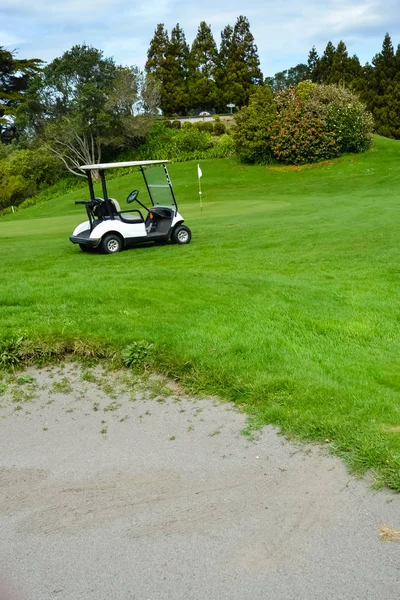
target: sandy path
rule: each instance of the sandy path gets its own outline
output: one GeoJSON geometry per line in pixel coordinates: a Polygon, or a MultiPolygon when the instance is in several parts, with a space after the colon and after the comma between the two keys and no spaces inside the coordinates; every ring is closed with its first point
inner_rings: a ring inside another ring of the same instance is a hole
{"type": "Polygon", "coordinates": [[[271,426],[265,429],[258,440],[250,441],[241,434],[246,419],[229,405],[207,399],[195,401],[155,380],[140,387],[127,377],[66,365],[18,374],[0,397],[0,567],[4,580],[0,600],[6,597],[5,586],[13,587],[12,600],[117,600],[156,600],[367,599],[394,600],[400,597],[400,543],[380,541],[379,529],[383,524],[400,530],[400,496],[369,490],[366,483],[352,478],[339,461],[315,447],[297,446],[284,440],[271,426]]]}

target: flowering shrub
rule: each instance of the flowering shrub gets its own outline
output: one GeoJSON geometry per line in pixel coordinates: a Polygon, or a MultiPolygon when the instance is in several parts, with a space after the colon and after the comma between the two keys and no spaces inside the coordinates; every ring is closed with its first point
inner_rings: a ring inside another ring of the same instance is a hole
{"type": "Polygon", "coordinates": [[[373,124],[372,117],[366,110],[364,106],[350,90],[336,85],[318,85],[303,81],[299,86],[286,89],[279,92],[268,102],[260,102],[261,92],[256,92],[259,96],[253,96],[247,109],[243,109],[238,113],[235,135],[237,152],[243,161],[256,163],[261,162],[265,164],[270,163],[272,158],[276,161],[295,165],[322,161],[336,157],[345,152],[362,152],[370,146],[373,124]]]}
{"type": "Polygon", "coordinates": [[[371,142],[371,136],[373,125],[372,117],[366,110],[364,106],[350,90],[341,86],[333,85],[313,85],[306,86],[300,84],[295,88],[290,88],[279,92],[276,96],[276,101],[279,113],[273,127],[274,131],[271,140],[274,156],[276,160],[294,164],[312,163],[337,156],[345,152],[361,152],[367,149],[371,142]]]}
{"type": "Polygon", "coordinates": [[[316,162],[339,156],[339,148],[330,131],[329,126],[324,114],[319,115],[302,100],[298,98],[294,98],[292,103],[287,107],[282,109],[276,118],[272,126],[272,131],[270,139],[273,155],[277,161],[293,164],[300,164],[316,162]]]}

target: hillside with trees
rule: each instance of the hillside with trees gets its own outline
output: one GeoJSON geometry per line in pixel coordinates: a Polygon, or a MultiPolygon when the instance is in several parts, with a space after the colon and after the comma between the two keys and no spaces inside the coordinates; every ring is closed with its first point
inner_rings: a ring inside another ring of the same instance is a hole
{"type": "MultiPolygon", "coordinates": [[[[263,78],[257,47],[247,18],[243,15],[223,28],[218,39],[205,21],[201,22],[191,44],[179,22],[169,32],[162,23],[157,25],[149,45],[144,71],[133,65],[119,65],[100,50],[83,44],[74,46],[46,65],[38,58],[24,59],[0,46],[0,209],[31,202],[31,198],[63,179],[62,186],[76,186],[80,164],[105,160],[166,157],[178,160],[210,157],[231,156],[236,149],[246,160],[255,154],[260,161],[258,142],[269,138],[264,160],[282,160],[284,156],[271,136],[268,124],[285,113],[281,106],[285,90],[302,89],[299,84],[306,82],[321,86],[336,85],[352,94],[352,105],[358,116],[358,148],[365,146],[372,126],[368,115],[373,114],[375,133],[400,139],[400,46],[395,49],[389,34],[385,35],[381,51],[363,66],[356,55],[350,56],[343,40],[335,46],[331,41],[320,56],[314,46],[305,61],[270,77],[263,78]],[[177,117],[196,115],[200,112],[227,113],[227,104],[236,106],[238,123],[257,117],[254,127],[259,139],[254,148],[235,140],[222,121],[182,127],[177,117]],[[268,110],[263,112],[263,102],[268,110]]],[[[288,93],[286,100],[293,110],[286,115],[289,120],[301,110],[306,110],[306,121],[316,119],[316,107],[326,115],[325,122],[332,122],[333,107],[328,118],[321,99],[308,99],[288,93]]],[[[292,156],[289,146],[285,161],[303,162],[307,157],[292,156]]],[[[339,144],[333,149],[329,135],[330,156],[338,152],[339,144]]],[[[285,146],[292,135],[288,130],[287,141],[280,139],[285,146]]],[[[321,151],[321,158],[328,154],[325,146],[321,151]]],[[[346,109],[336,102],[338,112],[346,109]]],[[[351,110],[346,117],[351,122],[351,110]]],[[[310,148],[316,139],[310,138],[310,148]]]]}

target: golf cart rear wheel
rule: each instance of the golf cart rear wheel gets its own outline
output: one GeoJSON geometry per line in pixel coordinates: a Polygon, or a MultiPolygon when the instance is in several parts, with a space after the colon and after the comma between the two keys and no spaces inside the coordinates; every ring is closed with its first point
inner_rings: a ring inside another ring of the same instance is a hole
{"type": "Polygon", "coordinates": [[[172,242],[178,244],[186,244],[190,243],[191,239],[191,232],[189,228],[183,225],[179,225],[173,230],[171,238],[172,242]]]}
{"type": "Polygon", "coordinates": [[[109,234],[104,236],[101,242],[101,251],[106,254],[113,254],[119,252],[123,249],[123,246],[121,238],[118,234],[109,234]]]}

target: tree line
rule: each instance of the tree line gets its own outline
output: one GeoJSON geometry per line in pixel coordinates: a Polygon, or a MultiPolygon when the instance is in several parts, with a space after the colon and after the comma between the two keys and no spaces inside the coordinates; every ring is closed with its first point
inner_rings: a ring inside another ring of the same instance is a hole
{"type": "Polygon", "coordinates": [[[234,26],[228,25],[221,31],[221,41],[218,48],[209,25],[204,21],[200,23],[195,39],[190,47],[186,41],[185,33],[178,23],[169,34],[162,23],[158,25],[149,46],[145,71],[149,79],[159,82],[161,88],[160,108],[165,116],[194,114],[198,110],[224,112],[230,112],[226,105],[233,104],[238,107],[247,105],[249,97],[255,86],[263,84],[263,75],[261,71],[258,50],[251,32],[248,19],[244,16],[239,16],[234,26]]]}

